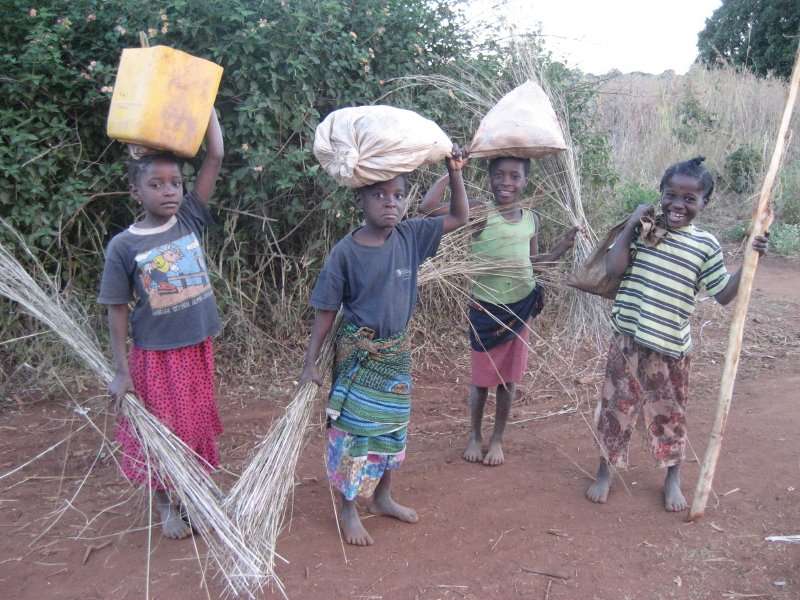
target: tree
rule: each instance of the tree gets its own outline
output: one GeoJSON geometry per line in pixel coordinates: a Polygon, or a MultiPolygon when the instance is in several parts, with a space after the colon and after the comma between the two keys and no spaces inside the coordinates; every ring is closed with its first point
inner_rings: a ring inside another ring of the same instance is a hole
{"type": "Polygon", "coordinates": [[[706,21],[705,27],[698,35],[699,62],[710,65],[726,62],[750,68],[758,75],[766,75],[771,72],[780,77],[789,77],[792,68],[794,55],[798,45],[797,37],[800,32],[800,3],[796,0],[723,0],[723,4],[706,21]]]}

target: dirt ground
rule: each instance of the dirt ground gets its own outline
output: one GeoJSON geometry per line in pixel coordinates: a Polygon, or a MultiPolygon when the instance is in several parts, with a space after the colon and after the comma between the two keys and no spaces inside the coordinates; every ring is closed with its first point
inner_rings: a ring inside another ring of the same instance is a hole
{"type": "MultiPolygon", "coordinates": [[[[663,472],[652,470],[648,454],[638,441],[633,444],[630,470],[617,474],[607,505],[592,504],[584,496],[599,462],[587,422],[602,378],[602,358],[579,348],[569,374],[538,368],[537,358],[530,358],[533,375],[522,386],[506,435],[506,464],[497,468],[471,464],[461,459],[468,433],[468,357],[420,360],[407,460],[395,478],[395,497],[418,511],[421,520],[413,525],[362,514],[376,545],[366,548],[342,547],[322,459],[326,436],[319,426],[311,431],[297,474],[290,521],[276,550],[290,562],[276,567],[289,598],[307,600],[343,598],[409,600],[513,598],[635,600],[744,598],[800,598],[800,544],[764,541],[767,536],[800,534],[800,448],[797,441],[800,388],[800,264],[770,255],[759,263],[738,379],[712,495],[704,517],[693,523],[663,509],[663,472]]],[[[74,409],[93,392],[78,379],[59,390],[10,390],[5,395],[13,400],[0,409],[0,476],[41,454],[39,459],[0,480],[0,598],[24,600],[59,599],[192,599],[222,597],[225,591],[203,559],[203,540],[168,541],[147,532],[147,496],[125,484],[102,437],[74,409]]],[[[731,309],[700,301],[693,323],[695,345],[689,425],[691,446],[683,474],[683,493],[691,500],[711,426],[731,309]]],[[[288,388],[268,392],[222,379],[219,402],[226,433],[219,438],[224,465],[235,471],[267,430],[274,409],[286,400],[288,388]]],[[[572,354],[571,340],[549,340],[549,346],[572,354]]],[[[263,599],[281,598],[277,592],[266,591],[263,599]]],[[[113,440],[113,420],[105,423],[113,440]]]]}

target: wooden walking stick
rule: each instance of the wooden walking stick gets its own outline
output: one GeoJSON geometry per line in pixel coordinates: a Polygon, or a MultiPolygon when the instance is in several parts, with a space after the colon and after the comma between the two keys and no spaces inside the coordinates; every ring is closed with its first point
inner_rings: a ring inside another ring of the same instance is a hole
{"type": "Polygon", "coordinates": [[[785,141],[800,81],[800,48],[798,46],[786,103],[768,171],[763,181],[753,214],[745,252],[738,292],[735,301],[719,394],[716,413],[709,442],[687,521],[692,521],[702,516],[711,488],[731,401],[741,348],[743,329],[759,254],[752,246],[754,236],[763,236],[772,222],[773,216],[770,200],[771,189],[779,169],[785,145],[785,141]]]}

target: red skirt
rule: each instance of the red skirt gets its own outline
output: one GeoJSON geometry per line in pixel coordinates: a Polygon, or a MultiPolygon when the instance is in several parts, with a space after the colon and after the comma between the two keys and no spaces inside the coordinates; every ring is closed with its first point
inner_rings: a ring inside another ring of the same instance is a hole
{"type": "MultiPolygon", "coordinates": [[[[193,346],[161,351],[142,350],[132,345],[129,359],[130,369],[136,392],[146,409],[172,431],[202,459],[201,463],[208,471],[218,466],[218,455],[215,437],[223,432],[214,397],[214,369],[213,350],[211,338],[207,338],[204,342],[193,346]]],[[[143,452],[136,432],[128,421],[122,416],[116,438],[122,447],[121,469],[125,477],[135,483],[146,484],[155,489],[166,489],[165,482],[158,479],[148,466],[147,458],[143,452]]]]}
{"type": "Polygon", "coordinates": [[[520,334],[486,352],[471,351],[472,382],[475,386],[488,388],[506,384],[520,382],[527,366],[528,352],[528,344],[530,337],[530,320],[520,333],[520,334]]]}

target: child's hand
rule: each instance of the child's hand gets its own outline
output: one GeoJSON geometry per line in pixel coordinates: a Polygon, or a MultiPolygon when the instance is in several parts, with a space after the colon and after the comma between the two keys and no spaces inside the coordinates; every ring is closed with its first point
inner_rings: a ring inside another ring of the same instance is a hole
{"type": "Polygon", "coordinates": [[[563,243],[565,244],[568,249],[574,247],[575,239],[579,232],[584,236],[586,236],[586,232],[584,226],[575,226],[566,233],[563,239],[563,243]]]}
{"type": "Polygon", "coordinates": [[[135,386],[129,373],[117,373],[109,386],[109,392],[114,402],[114,411],[118,412],[121,405],[122,399],[128,392],[135,393],[135,386]]]}
{"type": "Polygon", "coordinates": [[[768,238],[771,232],[766,231],[764,236],[754,236],[752,247],[759,253],[759,256],[763,256],[767,252],[768,248],[768,238]]]}
{"type": "Polygon", "coordinates": [[[322,378],[320,376],[317,368],[315,364],[305,365],[300,375],[298,382],[298,387],[302,386],[306,381],[314,381],[317,385],[322,386],[323,384],[322,378]]]}
{"type": "Polygon", "coordinates": [[[466,146],[460,150],[454,142],[451,154],[445,159],[448,172],[451,173],[455,171],[460,171],[469,163],[469,152],[466,146]]]}
{"type": "Polygon", "coordinates": [[[638,224],[641,218],[646,214],[653,216],[655,212],[654,206],[651,204],[640,204],[636,209],[632,215],[630,221],[638,224]]]}

